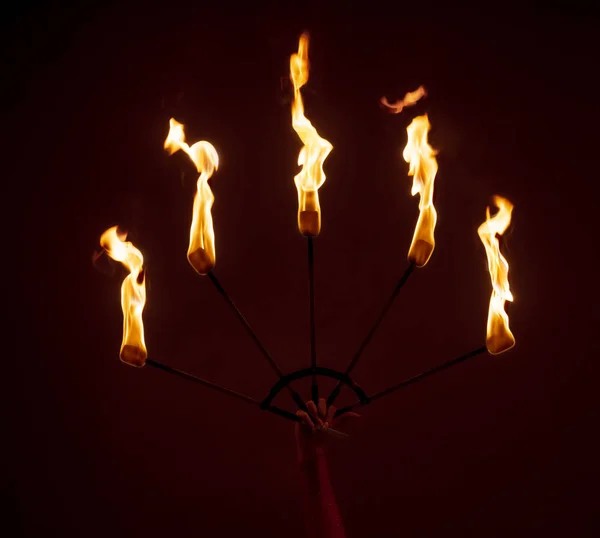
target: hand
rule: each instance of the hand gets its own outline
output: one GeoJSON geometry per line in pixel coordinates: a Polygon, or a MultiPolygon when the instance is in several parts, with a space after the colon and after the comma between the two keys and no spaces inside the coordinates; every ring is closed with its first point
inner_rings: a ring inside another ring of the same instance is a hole
{"type": "Polygon", "coordinates": [[[349,418],[355,418],[361,416],[353,412],[346,413],[335,419],[336,407],[332,405],[327,408],[326,402],[326,398],[320,398],[318,406],[312,401],[307,402],[308,413],[300,410],[296,412],[296,415],[301,418],[301,422],[296,423],[295,428],[295,433],[299,462],[314,457],[318,453],[323,451],[329,435],[323,431],[334,426],[338,427],[349,418]]]}

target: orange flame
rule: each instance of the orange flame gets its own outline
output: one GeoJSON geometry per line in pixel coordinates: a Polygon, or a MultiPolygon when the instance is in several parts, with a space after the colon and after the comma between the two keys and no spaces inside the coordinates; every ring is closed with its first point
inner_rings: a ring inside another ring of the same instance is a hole
{"type": "Polygon", "coordinates": [[[490,275],[493,288],[490,301],[488,316],[486,345],[490,354],[499,354],[515,346],[515,338],[510,330],[508,316],[504,309],[505,301],[514,301],[508,282],[508,262],[501,254],[497,235],[502,235],[510,224],[513,205],[510,201],[499,196],[493,196],[493,203],[500,209],[494,216],[490,218],[490,207],[486,207],[486,220],[478,229],[478,233],[486,251],[490,275]]]}
{"type": "Polygon", "coordinates": [[[438,168],[437,161],[435,157],[436,153],[428,144],[427,137],[430,125],[427,115],[415,117],[407,129],[408,141],[403,153],[404,160],[409,164],[408,176],[413,176],[412,195],[419,193],[420,197],[419,206],[420,213],[408,255],[408,259],[419,267],[423,267],[429,259],[435,247],[434,233],[437,217],[437,213],[433,204],[434,182],[438,168]]]}
{"type": "Polygon", "coordinates": [[[195,143],[190,147],[185,141],[184,125],[171,118],[169,132],[163,147],[171,154],[182,149],[191,159],[200,175],[197,181],[197,191],[194,198],[192,222],[190,232],[190,242],[188,250],[188,261],[199,274],[205,275],[214,268],[216,259],[215,252],[215,238],[211,210],[214,200],[214,196],[208,182],[219,164],[218,155],[213,145],[206,141],[200,141],[195,143]]]}
{"type": "Polygon", "coordinates": [[[299,231],[306,236],[317,236],[320,231],[321,222],[318,190],[323,184],[326,178],[323,169],[323,164],[333,147],[330,142],[320,137],[314,127],[304,114],[304,107],[300,88],[307,83],[309,76],[308,47],[309,35],[305,33],[300,36],[298,51],[290,57],[290,71],[294,89],[294,100],[292,106],[292,125],[304,145],[300,151],[297,164],[303,168],[294,178],[298,193],[299,204],[298,219],[299,231]]]}
{"type": "Polygon", "coordinates": [[[425,88],[423,86],[419,86],[415,91],[411,92],[407,92],[402,100],[397,101],[394,103],[390,103],[385,96],[381,98],[381,102],[385,107],[389,108],[391,113],[397,114],[401,112],[405,107],[413,106],[423,97],[427,95],[425,88]]]}
{"type": "Polygon", "coordinates": [[[100,243],[110,257],[115,260],[122,263],[129,271],[122,284],[121,293],[121,303],[124,317],[123,332],[123,338],[120,353],[121,360],[128,364],[139,367],[144,366],[147,356],[147,352],[144,340],[144,332],[142,315],[146,300],[146,293],[142,253],[130,242],[124,241],[126,234],[119,234],[115,226],[105,231],[101,236],[100,243]]]}

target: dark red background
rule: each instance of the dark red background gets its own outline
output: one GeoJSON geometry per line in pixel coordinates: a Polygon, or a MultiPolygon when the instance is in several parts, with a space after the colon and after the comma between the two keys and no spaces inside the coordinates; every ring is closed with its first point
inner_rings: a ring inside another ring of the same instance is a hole
{"type": "Polygon", "coordinates": [[[433,128],[429,140],[439,150],[437,247],[427,267],[415,273],[354,373],[369,393],[483,344],[490,287],[484,250],[476,233],[491,195],[498,193],[514,201],[513,225],[504,243],[515,300],[509,311],[518,346],[498,358],[482,356],[367,407],[351,429],[351,440],[331,447],[333,482],[349,538],[401,536],[596,536],[599,529],[597,282],[598,110],[597,21],[581,17],[511,13],[477,15],[445,11],[420,14],[300,11],[296,14],[193,9],[173,3],[159,7],[24,10],[12,19],[5,47],[7,84],[5,206],[16,215],[6,233],[18,242],[17,257],[5,251],[9,271],[23,283],[4,282],[10,294],[17,293],[18,350],[8,363],[8,493],[22,536],[101,537],[228,536],[303,536],[300,488],[291,423],[149,368],[136,371],[117,360],[121,336],[120,271],[112,279],[94,270],[90,259],[103,230],[120,223],[144,254],[148,269],[147,342],[151,357],[260,398],[275,378],[207,279],[196,275],[185,260],[195,175],[183,156],[168,157],[162,148],[171,115],[185,123],[190,142],[207,139],[217,147],[222,164],[213,181],[218,276],[286,372],[309,364],[305,243],[296,230],[295,164],[300,145],[290,125],[289,94],[279,86],[302,29],[311,30],[311,76],[305,95],[307,115],[334,148],[325,165],[327,180],[321,191],[323,232],[315,243],[319,363],[343,369],[402,271],[418,210],[401,153],[411,117],[428,111],[433,128]],[[387,115],[377,104],[382,95],[398,99],[422,83],[430,96],[401,115],[387,115]]]}

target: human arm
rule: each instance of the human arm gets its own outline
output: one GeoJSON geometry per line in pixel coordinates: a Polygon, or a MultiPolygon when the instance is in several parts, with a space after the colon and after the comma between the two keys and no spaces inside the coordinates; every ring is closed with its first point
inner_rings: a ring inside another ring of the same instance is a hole
{"type": "MultiPolygon", "coordinates": [[[[301,418],[302,422],[296,424],[296,439],[298,462],[305,481],[305,507],[308,536],[312,538],[346,538],[338,507],[333,492],[327,467],[326,456],[326,447],[329,435],[325,431],[334,424],[335,406],[326,407],[326,400],[321,398],[318,406],[312,402],[307,402],[308,412],[298,411],[297,415],[301,418]]],[[[345,418],[358,416],[355,412],[341,416],[345,418]]],[[[341,419],[337,419],[336,425],[340,423],[341,419]]]]}

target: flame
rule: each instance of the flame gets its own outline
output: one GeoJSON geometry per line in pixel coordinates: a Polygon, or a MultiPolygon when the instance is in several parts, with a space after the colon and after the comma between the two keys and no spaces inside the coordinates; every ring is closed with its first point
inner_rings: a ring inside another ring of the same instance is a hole
{"type": "Polygon", "coordinates": [[[142,314],[146,301],[145,276],[143,265],[143,257],[140,251],[130,242],[124,241],[126,234],[119,234],[115,226],[105,231],[101,236],[100,243],[110,257],[115,260],[122,263],[129,271],[122,284],[121,293],[121,303],[124,317],[123,332],[123,338],[120,353],[121,360],[128,364],[139,367],[144,366],[147,356],[147,352],[144,340],[144,332],[142,314]]]}
{"type": "Polygon", "coordinates": [[[490,207],[486,207],[486,220],[478,229],[478,233],[486,251],[490,275],[493,288],[490,301],[488,316],[486,345],[490,354],[499,354],[513,347],[515,343],[515,338],[510,330],[508,316],[504,309],[505,301],[514,301],[508,282],[508,262],[501,254],[497,235],[502,235],[510,224],[513,204],[505,198],[498,196],[493,196],[493,203],[500,209],[494,216],[490,218],[490,207]]]}
{"type": "Polygon", "coordinates": [[[408,141],[403,153],[404,160],[409,164],[408,176],[413,176],[412,195],[419,193],[420,197],[419,206],[420,213],[408,255],[408,259],[419,267],[423,267],[429,259],[435,247],[434,233],[437,217],[437,213],[433,204],[434,182],[438,168],[437,161],[435,157],[436,153],[428,144],[427,137],[430,125],[427,115],[415,117],[407,129],[408,141]]]}
{"type": "Polygon", "coordinates": [[[308,34],[304,33],[300,37],[298,51],[290,57],[290,71],[294,89],[294,100],[292,106],[292,125],[304,145],[300,151],[297,164],[303,168],[294,178],[298,193],[299,204],[298,219],[299,231],[306,236],[317,236],[320,231],[320,208],[318,194],[318,190],[323,184],[326,178],[323,169],[323,164],[333,147],[330,142],[320,137],[311,123],[304,115],[304,107],[300,88],[307,83],[309,76],[308,47],[309,39],[308,34]]]}
{"type": "Polygon", "coordinates": [[[206,141],[200,141],[195,143],[190,147],[185,141],[184,125],[171,118],[169,132],[163,147],[171,154],[182,149],[191,159],[200,175],[197,181],[197,191],[194,198],[192,222],[190,232],[190,242],[188,250],[188,261],[199,274],[205,275],[214,268],[216,259],[215,252],[215,238],[211,210],[214,200],[214,196],[208,182],[219,164],[217,152],[213,145],[206,141]]]}
{"type": "Polygon", "coordinates": [[[407,92],[402,100],[397,101],[394,103],[390,103],[385,96],[381,98],[381,102],[385,107],[389,108],[391,113],[397,114],[401,112],[405,107],[413,106],[423,97],[427,95],[425,88],[423,86],[419,86],[417,89],[411,92],[407,92]]]}

